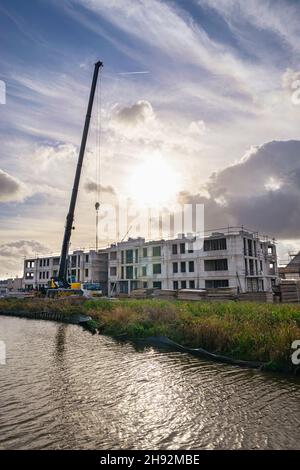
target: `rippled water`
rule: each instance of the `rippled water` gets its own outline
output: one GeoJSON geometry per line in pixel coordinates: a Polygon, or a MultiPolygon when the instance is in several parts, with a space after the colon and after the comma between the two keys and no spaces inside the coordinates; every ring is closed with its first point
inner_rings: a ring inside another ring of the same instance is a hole
{"type": "Polygon", "coordinates": [[[124,449],[166,449],[261,448],[266,449],[291,448],[300,449],[300,380],[209,362],[179,352],[159,351],[149,347],[139,352],[130,344],[117,342],[107,337],[93,336],[76,326],[6,317],[0,317],[0,339],[6,342],[8,364],[0,366],[0,449],[66,449],[71,448],[124,449]]]}

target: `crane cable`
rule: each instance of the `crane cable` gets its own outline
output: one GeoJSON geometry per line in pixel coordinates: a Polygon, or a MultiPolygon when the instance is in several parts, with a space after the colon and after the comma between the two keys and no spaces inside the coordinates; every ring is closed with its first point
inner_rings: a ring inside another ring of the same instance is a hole
{"type": "Polygon", "coordinates": [[[101,185],[101,172],[100,174],[101,166],[101,107],[101,74],[100,74],[97,85],[96,94],[96,163],[95,161],[96,167],[95,171],[96,175],[96,180],[95,199],[96,221],[96,251],[98,251],[98,229],[99,217],[100,199],[101,193],[100,195],[101,185]]]}

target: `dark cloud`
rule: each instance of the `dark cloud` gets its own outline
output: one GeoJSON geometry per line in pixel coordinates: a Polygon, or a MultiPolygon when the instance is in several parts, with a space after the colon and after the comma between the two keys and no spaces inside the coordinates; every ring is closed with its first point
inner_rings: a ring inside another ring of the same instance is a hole
{"type": "Polygon", "coordinates": [[[115,189],[111,186],[110,185],[106,186],[100,185],[93,181],[90,180],[86,182],[85,187],[86,191],[89,192],[94,193],[98,191],[101,193],[102,192],[109,195],[114,196],[116,195],[115,189]]]}
{"type": "Polygon", "coordinates": [[[0,245],[0,257],[11,257],[12,255],[16,255],[20,257],[34,256],[36,254],[41,254],[49,252],[49,249],[44,245],[36,241],[32,240],[19,240],[0,245]]]}
{"type": "Polygon", "coordinates": [[[0,201],[6,201],[18,199],[20,198],[22,190],[22,186],[20,182],[12,176],[2,170],[0,170],[0,201]]]}
{"type": "Polygon", "coordinates": [[[154,114],[152,106],[150,102],[145,100],[140,100],[131,106],[122,108],[123,109],[118,110],[115,116],[115,120],[121,123],[121,124],[130,125],[134,126],[135,125],[146,122],[150,118],[154,117],[154,114]]]}
{"type": "Polygon", "coordinates": [[[278,238],[299,238],[300,232],[300,141],[274,141],[252,149],[240,162],[212,175],[206,187],[209,197],[204,197],[199,194],[193,195],[188,192],[182,192],[179,196],[179,202],[194,202],[203,203],[205,207],[205,225],[206,229],[216,228],[231,225],[240,225],[269,234],[278,238]]]}

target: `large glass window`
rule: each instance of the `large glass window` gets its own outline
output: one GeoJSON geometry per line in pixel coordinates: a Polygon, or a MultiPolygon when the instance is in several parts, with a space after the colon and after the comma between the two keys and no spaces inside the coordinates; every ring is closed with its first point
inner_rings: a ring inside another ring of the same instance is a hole
{"type": "Polygon", "coordinates": [[[153,274],[161,274],[161,264],[153,264],[153,274]]]}
{"type": "Polygon", "coordinates": [[[228,262],[226,258],[224,259],[219,259],[209,260],[205,260],[204,263],[205,271],[227,271],[228,269],[228,262]]]}
{"type": "Polygon", "coordinates": [[[226,279],[220,279],[216,280],[205,280],[205,288],[215,288],[228,287],[229,285],[229,281],[226,279]]]}
{"type": "Polygon", "coordinates": [[[159,246],[155,246],[157,247],[153,247],[153,256],[161,256],[161,247],[159,246]]]}
{"type": "Polygon", "coordinates": [[[204,251],[210,251],[225,250],[227,249],[226,242],[226,238],[221,238],[219,239],[208,239],[204,240],[204,251]]]}
{"type": "Polygon", "coordinates": [[[160,281],[154,281],[153,284],[153,288],[161,289],[162,286],[160,281]]]}
{"type": "Polygon", "coordinates": [[[133,266],[126,266],[126,279],[133,279],[133,266]]]}
{"type": "Polygon", "coordinates": [[[130,250],[126,250],[126,264],[133,264],[133,251],[132,249],[130,250]]]}

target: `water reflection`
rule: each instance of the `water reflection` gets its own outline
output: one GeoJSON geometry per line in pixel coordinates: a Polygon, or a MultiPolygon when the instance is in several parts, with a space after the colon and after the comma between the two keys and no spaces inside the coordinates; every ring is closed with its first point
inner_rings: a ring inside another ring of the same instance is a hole
{"type": "Polygon", "coordinates": [[[0,448],[92,448],[104,449],[113,448],[155,448],[159,449],[180,448],[194,449],[205,448],[300,448],[295,430],[300,428],[300,381],[296,379],[209,362],[181,353],[155,349],[141,345],[136,346],[99,336],[93,336],[76,326],[0,317],[1,335],[7,343],[10,356],[9,367],[1,368],[0,401],[0,448]],[[21,348],[23,352],[22,361],[18,360],[21,348]]]}

